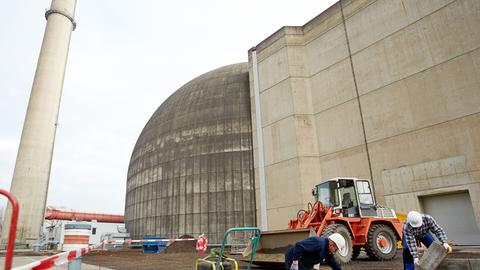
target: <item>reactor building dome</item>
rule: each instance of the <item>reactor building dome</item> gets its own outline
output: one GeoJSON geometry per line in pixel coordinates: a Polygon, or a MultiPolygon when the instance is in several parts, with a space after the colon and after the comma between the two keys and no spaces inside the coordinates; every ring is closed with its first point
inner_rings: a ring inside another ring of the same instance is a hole
{"type": "Polygon", "coordinates": [[[248,69],[246,62],[227,66],[206,73],[187,83],[170,96],[155,112],[146,124],[137,141],[132,154],[128,170],[125,213],[125,223],[134,240],[149,236],[174,238],[184,235],[198,236],[204,232],[212,243],[220,243],[226,229],[233,227],[256,226],[254,182],[248,69]]]}

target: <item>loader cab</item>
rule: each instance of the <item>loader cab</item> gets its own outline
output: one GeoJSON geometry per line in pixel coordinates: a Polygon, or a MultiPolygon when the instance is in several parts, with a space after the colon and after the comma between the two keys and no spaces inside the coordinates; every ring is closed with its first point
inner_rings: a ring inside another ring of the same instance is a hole
{"type": "Polygon", "coordinates": [[[351,217],[374,216],[376,215],[374,197],[371,190],[369,181],[367,180],[352,178],[334,178],[316,186],[313,192],[316,201],[320,201],[326,207],[333,208],[334,213],[338,213],[345,217],[351,217]]]}

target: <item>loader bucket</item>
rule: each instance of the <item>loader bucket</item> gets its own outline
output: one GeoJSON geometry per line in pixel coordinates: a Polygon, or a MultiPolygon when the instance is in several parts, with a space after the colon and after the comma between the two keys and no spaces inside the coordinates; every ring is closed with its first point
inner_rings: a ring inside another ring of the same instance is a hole
{"type": "Polygon", "coordinates": [[[254,257],[253,264],[265,266],[277,266],[284,265],[284,253],[294,244],[299,241],[307,238],[311,236],[316,236],[315,231],[311,228],[305,228],[307,229],[285,230],[267,231],[261,232],[260,243],[258,248],[254,257]]]}

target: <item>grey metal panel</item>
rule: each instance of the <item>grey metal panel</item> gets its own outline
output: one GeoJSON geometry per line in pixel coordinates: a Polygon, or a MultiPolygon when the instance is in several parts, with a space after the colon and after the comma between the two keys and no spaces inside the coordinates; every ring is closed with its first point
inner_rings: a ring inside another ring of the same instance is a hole
{"type": "Polygon", "coordinates": [[[132,154],[127,179],[127,186],[125,219],[127,228],[135,239],[150,235],[166,237],[177,237],[185,234],[194,235],[206,233],[212,242],[220,242],[225,230],[230,227],[247,226],[255,226],[254,184],[249,92],[247,63],[242,63],[223,67],[200,76],[184,85],[168,98],[156,111],[149,120],[138,139],[132,154]]]}
{"type": "Polygon", "coordinates": [[[471,200],[468,192],[464,192],[460,193],[448,194],[434,196],[422,197],[421,200],[425,212],[433,217],[446,232],[448,240],[450,240],[459,245],[480,245],[480,232],[476,223],[471,200]]]}

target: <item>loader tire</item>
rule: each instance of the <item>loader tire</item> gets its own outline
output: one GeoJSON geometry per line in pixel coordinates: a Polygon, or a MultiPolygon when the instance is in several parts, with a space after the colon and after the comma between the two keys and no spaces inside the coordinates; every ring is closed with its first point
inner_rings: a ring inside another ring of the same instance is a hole
{"type": "Polygon", "coordinates": [[[367,243],[365,247],[367,254],[371,259],[379,261],[385,261],[392,260],[396,256],[397,250],[397,238],[395,234],[391,228],[387,225],[383,224],[375,224],[370,227],[368,232],[367,239],[367,243]]]}
{"type": "Polygon", "coordinates": [[[340,251],[336,252],[333,254],[338,264],[345,265],[347,264],[351,261],[352,257],[353,249],[352,238],[349,231],[344,225],[340,224],[333,224],[325,227],[323,231],[321,236],[323,237],[327,237],[334,233],[338,233],[344,237],[346,246],[345,245],[345,250],[341,253],[340,251]]]}

